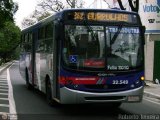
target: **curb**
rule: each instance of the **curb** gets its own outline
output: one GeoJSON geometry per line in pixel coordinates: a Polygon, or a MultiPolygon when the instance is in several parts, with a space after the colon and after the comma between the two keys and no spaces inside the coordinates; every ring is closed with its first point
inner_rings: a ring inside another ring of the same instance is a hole
{"type": "Polygon", "coordinates": [[[144,96],[148,97],[157,98],[155,99],[160,99],[160,95],[155,94],[150,92],[144,91],[144,96]]]}
{"type": "Polygon", "coordinates": [[[13,61],[9,62],[8,62],[4,64],[1,66],[0,67],[0,74],[7,68],[14,63],[13,62],[13,61]]]}

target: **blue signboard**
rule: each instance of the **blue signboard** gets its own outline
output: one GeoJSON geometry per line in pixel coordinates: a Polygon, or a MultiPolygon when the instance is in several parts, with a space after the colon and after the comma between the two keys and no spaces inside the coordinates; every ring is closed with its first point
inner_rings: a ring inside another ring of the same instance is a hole
{"type": "Polygon", "coordinates": [[[78,59],[78,56],[76,55],[70,55],[69,58],[70,63],[77,63],[78,59]]]}

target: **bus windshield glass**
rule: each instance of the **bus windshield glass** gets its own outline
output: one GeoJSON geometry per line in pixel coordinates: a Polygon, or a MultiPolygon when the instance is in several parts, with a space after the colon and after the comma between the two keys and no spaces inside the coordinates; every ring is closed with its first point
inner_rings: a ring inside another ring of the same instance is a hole
{"type": "Polygon", "coordinates": [[[140,32],[139,27],[109,26],[93,26],[71,25],[65,25],[65,39],[63,47],[63,58],[64,62],[68,67],[76,69],[90,69],[94,70],[98,69],[117,70],[129,70],[139,66],[142,64],[143,57],[142,53],[141,42],[140,32]]]}
{"type": "Polygon", "coordinates": [[[107,56],[107,69],[110,70],[129,70],[137,67],[141,65],[142,65],[143,56],[142,51],[143,51],[141,46],[142,44],[140,35],[140,31],[138,27],[125,27],[120,26],[118,27],[106,27],[106,33],[107,39],[106,37],[107,46],[106,44],[107,56]]]}

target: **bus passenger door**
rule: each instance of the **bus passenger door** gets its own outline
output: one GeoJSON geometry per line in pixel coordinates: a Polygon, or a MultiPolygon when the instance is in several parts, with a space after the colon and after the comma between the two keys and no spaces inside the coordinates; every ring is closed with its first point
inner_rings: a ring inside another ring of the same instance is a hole
{"type": "Polygon", "coordinates": [[[35,76],[35,44],[37,43],[35,43],[37,39],[36,32],[37,31],[33,31],[33,36],[32,34],[33,39],[32,44],[32,62],[31,60],[32,66],[32,84],[35,85],[36,85],[35,76]]]}

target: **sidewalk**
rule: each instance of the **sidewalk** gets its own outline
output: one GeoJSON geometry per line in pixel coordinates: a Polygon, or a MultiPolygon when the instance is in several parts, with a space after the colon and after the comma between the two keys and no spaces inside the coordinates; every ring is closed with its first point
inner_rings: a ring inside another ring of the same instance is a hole
{"type": "Polygon", "coordinates": [[[144,96],[153,98],[160,99],[160,84],[156,84],[152,82],[146,81],[145,80],[146,84],[144,90],[144,96]]]}
{"type": "MultiPolygon", "coordinates": [[[[144,96],[153,98],[160,99],[160,84],[154,84],[153,82],[149,81],[146,80],[145,82],[146,84],[144,88],[144,96]]],[[[2,70],[4,70],[8,67],[14,62],[12,61],[13,62],[9,62],[4,64],[0,66],[0,73],[4,71],[2,70]]]]}
{"type": "Polygon", "coordinates": [[[8,67],[14,62],[12,60],[11,62],[7,62],[7,63],[1,65],[0,68],[0,73],[4,71],[2,70],[4,70],[8,67]]]}

